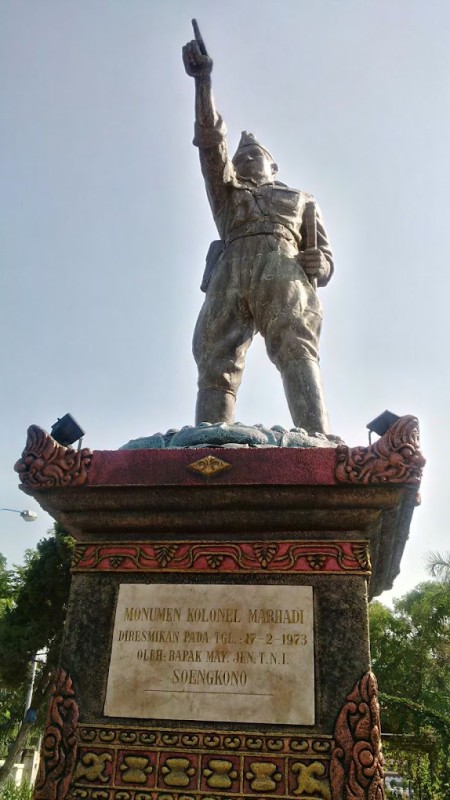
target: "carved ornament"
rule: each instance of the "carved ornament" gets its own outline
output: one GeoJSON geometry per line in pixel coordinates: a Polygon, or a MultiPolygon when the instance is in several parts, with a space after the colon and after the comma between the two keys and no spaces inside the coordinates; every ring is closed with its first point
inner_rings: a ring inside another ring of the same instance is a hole
{"type": "Polygon", "coordinates": [[[364,541],[314,541],[251,542],[223,542],[219,544],[183,542],[159,543],[100,543],[78,544],[75,550],[72,567],[73,572],[109,571],[122,572],[193,572],[197,573],[218,572],[228,573],[237,572],[248,572],[361,574],[370,575],[371,568],[368,543],[364,541]]]}
{"type": "Polygon", "coordinates": [[[92,455],[92,451],[87,448],[77,450],[59,444],[45,431],[37,425],[33,425],[28,428],[27,442],[21,458],[16,462],[14,469],[19,474],[22,487],[35,490],[59,487],[77,486],[85,483],[92,455]]]}
{"type": "Polygon", "coordinates": [[[97,750],[107,745],[116,749],[120,746],[148,747],[163,751],[176,749],[180,753],[187,751],[220,751],[226,754],[232,751],[271,753],[277,752],[294,754],[297,761],[300,757],[310,759],[329,759],[332,749],[333,741],[330,736],[291,736],[285,735],[275,736],[272,732],[255,735],[241,732],[220,732],[201,729],[167,729],[161,728],[121,726],[93,724],[79,726],[78,733],[79,746],[93,747],[97,750]]]}
{"type": "Polygon", "coordinates": [[[419,449],[419,429],[417,417],[411,416],[404,416],[394,423],[382,437],[370,446],[350,448],[345,445],[339,445],[336,450],[336,478],[338,482],[367,484],[372,483],[399,483],[418,486],[420,482],[425,461],[419,449]]]}
{"type": "Polygon", "coordinates": [[[374,675],[368,671],[355,686],[339,714],[335,727],[335,742],[331,756],[330,768],[331,790],[332,800],[384,800],[383,781],[383,758],[381,750],[381,739],[379,706],[377,698],[377,684],[374,675]]]}
{"type": "Polygon", "coordinates": [[[77,727],[79,712],[71,679],[62,668],[57,674],[53,685],[46,726],[41,751],[41,758],[39,770],[34,789],[33,800],[64,800],[70,786],[77,756],[77,727]]]}
{"type": "Polygon", "coordinates": [[[298,783],[296,789],[292,792],[296,797],[303,798],[316,797],[325,800],[331,800],[330,783],[327,774],[326,765],[322,762],[314,761],[307,764],[300,762],[293,763],[292,771],[298,773],[297,778],[298,783]]]}
{"type": "Polygon", "coordinates": [[[196,729],[174,730],[120,726],[82,725],[78,732],[79,755],[77,767],[68,797],[86,800],[143,800],[162,799],[217,800],[221,797],[253,798],[270,794],[292,799],[331,800],[329,770],[333,740],[328,736],[306,737],[281,735],[210,731],[196,729]]]}
{"type": "Polygon", "coordinates": [[[217,475],[223,471],[231,468],[231,464],[219,458],[209,455],[188,465],[188,469],[189,469],[207,478],[217,475]]]}

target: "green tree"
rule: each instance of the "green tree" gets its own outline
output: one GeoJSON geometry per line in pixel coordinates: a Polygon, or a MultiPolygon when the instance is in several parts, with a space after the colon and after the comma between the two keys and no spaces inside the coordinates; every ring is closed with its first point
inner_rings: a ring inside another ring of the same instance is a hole
{"type": "Polygon", "coordinates": [[[435,799],[450,795],[450,767],[449,756],[450,734],[450,582],[434,581],[421,584],[396,602],[392,610],[375,601],[370,607],[370,621],[372,664],[379,683],[383,732],[391,735],[387,750],[403,772],[413,783],[418,797],[435,799]]]}
{"type": "MultiPolygon", "coordinates": [[[[9,741],[9,733],[15,721],[16,716],[18,712],[18,692],[7,689],[0,681],[0,757],[4,757],[9,741]]],[[[7,563],[5,557],[0,554],[0,617],[10,605],[13,597],[12,576],[12,572],[7,569],[7,563]]]]}
{"type": "Polygon", "coordinates": [[[1,616],[10,603],[13,595],[12,576],[12,572],[7,569],[7,565],[6,558],[0,553],[0,614],[1,616]]]}
{"type": "MultiPolygon", "coordinates": [[[[73,541],[59,524],[55,524],[50,536],[40,541],[36,549],[27,551],[24,566],[16,567],[5,579],[0,570],[0,586],[5,585],[5,596],[0,609],[0,688],[8,702],[7,713],[10,717],[4,722],[10,738],[4,766],[0,770],[0,787],[7,779],[11,769],[33,726],[32,721],[23,719],[24,705],[33,660],[38,652],[46,651],[46,661],[39,664],[31,704],[35,712],[42,717],[49,688],[52,670],[57,666],[70,585],[70,565],[73,541]]],[[[7,568],[3,560],[3,572],[7,568]]]]}

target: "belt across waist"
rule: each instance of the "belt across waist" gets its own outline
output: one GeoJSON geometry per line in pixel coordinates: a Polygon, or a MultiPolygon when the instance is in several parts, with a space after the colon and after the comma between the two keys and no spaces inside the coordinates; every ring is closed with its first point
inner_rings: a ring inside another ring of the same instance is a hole
{"type": "Polygon", "coordinates": [[[225,245],[228,245],[237,239],[259,235],[270,235],[290,241],[298,244],[297,236],[288,228],[278,223],[273,223],[269,221],[263,221],[254,225],[232,231],[230,233],[225,240],[225,245]]]}

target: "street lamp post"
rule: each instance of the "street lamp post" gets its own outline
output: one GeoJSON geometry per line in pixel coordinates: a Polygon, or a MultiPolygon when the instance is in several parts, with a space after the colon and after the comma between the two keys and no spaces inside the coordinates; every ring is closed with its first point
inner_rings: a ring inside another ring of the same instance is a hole
{"type": "Polygon", "coordinates": [[[28,509],[20,511],[21,510],[6,508],[1,508],[0,511],[7,511],[20,514],[21,518],[28,522],[31,522],[36,520],[38,516],[36,512],[28,509]]]}

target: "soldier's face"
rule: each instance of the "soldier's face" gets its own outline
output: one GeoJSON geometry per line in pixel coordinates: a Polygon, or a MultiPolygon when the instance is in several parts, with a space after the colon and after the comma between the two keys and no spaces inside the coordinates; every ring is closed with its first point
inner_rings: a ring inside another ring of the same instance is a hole
{"type": "Polygon", "coordinates": [[[245,179],[252,179],[258,182],[265,181],[269,181],[273,180],[273,167],[272,162],[268,157],[266,153],[257,146],[247,146],[238,151],[234,158],[234,162],[235,168],[239,176],[245,179]]]}

